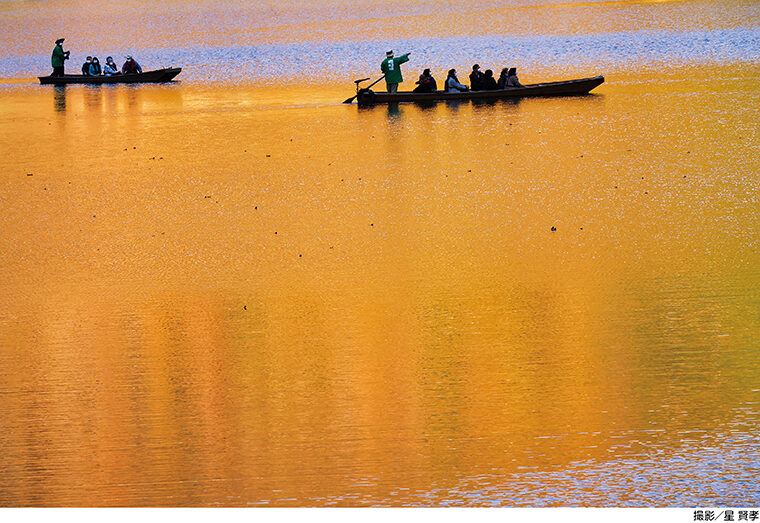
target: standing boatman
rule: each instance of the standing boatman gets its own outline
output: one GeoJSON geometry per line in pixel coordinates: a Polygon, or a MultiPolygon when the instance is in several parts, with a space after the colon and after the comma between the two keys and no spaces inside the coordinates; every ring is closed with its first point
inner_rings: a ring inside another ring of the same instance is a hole
{"type": "Polygon", "coordinates": [[[52,76],[56,77],[60,76],[64,76],[64,64],[65,60],[69,59],[70,51],[64,51],[62,45],[65,39],[63,38],[56,39],[56,45],[52,53],[51,62],[53,69],[52,76]]]}
{"type": "Polygon", "coordinates": [[[399,83],[403,82],[403,80],[400,68],[400,64],[409,61],[409,52],[397,58],[394,58],[394,52],[391,50],[386,53],[386,58],[381,64],[381,70],[385,75],[385,79],[387,87],[387,92],[392,93],[397,92],[399,83]]]}

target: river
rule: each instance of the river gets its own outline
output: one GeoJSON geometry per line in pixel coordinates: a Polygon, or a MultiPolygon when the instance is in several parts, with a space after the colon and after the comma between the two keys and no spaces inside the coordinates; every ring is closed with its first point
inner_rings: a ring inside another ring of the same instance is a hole
{"type": "Polygon", "coordinates": [[[455,1],[437,6],[412,0],[371,0],[360,8],[346,1],[310,0],[302,5],[164,1],[148,12],[144,0],[100,2],[0,2],[0,147],[5,166],[0,178],[0,506],[756,506],[760,500],[760,372],[758,344],[760,337],[760,64],[760,6],[754,1],[611,2],[455,1]],[[450,66],[464,79],[473,60],[484,68],[518,67],[522,83],[605,74],[606,82],[589,96],[481,103],[404,104],[363,109],[339,103],[352,94],[352,78],[377,76],[386,49],[412,53],[402,90],[427,66],[441,82],[450,66]],[[40,87],[33,76],[48,74],[53,41],[62,35],[73,55],[66,70],[77,70],[85,54],[135,55],[146,69],[173,64],[186,68],[173,85],[40,87]]]}

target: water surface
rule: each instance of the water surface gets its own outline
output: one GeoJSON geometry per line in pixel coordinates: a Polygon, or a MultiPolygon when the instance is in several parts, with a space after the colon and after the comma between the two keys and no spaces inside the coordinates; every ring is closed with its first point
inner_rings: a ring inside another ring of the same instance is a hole
{"type": "MultiPolygon", "coordinates": [[[[608,80],[593,96],[509,102],[387,106],[363,109],[338,103],[351,93],[301,71],[282,74],[282,85],[266,83],[275,73],[252,73],[245,82],[221,84],[191,68],[180,83],[156,86],[49,87],[20,82],[18,69],[2,69],[9,82],[0,86],[0,142],[6,167],[0,177],[0,497],[2,506],[269,505],[756,506],[760,500],[758,340],[760,336],[758,173],[759,68],[740,45],[717,60],[700,54],[680,62],[677,45],[640,64],[593,54],[561,70],[528,69],[526,78],[602,71],[608,80]]],[[[597,14],[599,33],[580,14],[573,18],[578,36],[562,28],[502,37],[535,42],[609,42],[701,34],[754,37],[754,3],[667,2],[663,4],[614,2],[603,9],[632,10],[642,19],[669,12],[644,34],[623,27],[628,15],[597,14]]],[[[367,24],[389,9],[432,18],[465,9],[454,2],[438,13],[413,3],[373,3],[355,19],[367,24]]],[[[21,2],[2,5],[6,15],[45,24],[60,14],[58,3],[41,2],[34,18],[21,2]]],[[[555,12],[596,13],[597,5],[526,5],[519,8],[549,22],[555,12]]],[[[341,9],[339,4],[316,4],[313,11],[293,12],[295,24],[341,9]]],[[[22,45],[12,31],[4,48],[32,58],[48,48],[22,45]]],[[[338,25],[313,46],[353,46],[338,25]]],[[[188,30],[229,50],[227,35],[188,30]]],[[[174,20],[201,15],[168,3],[174,20]]],[[[504,44],[500,36],[479,35],[471,45],[504,44]]],[[[344,81],[364,65],[339,66],[344,81]]],[[[260,44],[276,54],[277,39],[262,38],[260,44]]],[[[187,51],[211,64],[215,52],[187,51]]],[[[419,35],[432,48],[448,40],[419,35]]],[[[240,15],[208,4],[220,16],[240,15]]],[[[477,4],[481,14],[501,7],[477,4]]],[[[383,50],[381,35],[370,44],[383,50]]]]}

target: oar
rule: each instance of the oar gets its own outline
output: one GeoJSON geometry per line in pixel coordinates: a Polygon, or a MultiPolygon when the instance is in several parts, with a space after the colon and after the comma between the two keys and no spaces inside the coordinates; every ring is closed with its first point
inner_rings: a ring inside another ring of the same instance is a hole
{"type": "MultiPolygon", "coordinates": [[[[348,104],[352,103],[354,99],[358,96],[358,92],[359,90],[358,85],[361,81],[365,81],[363,80],[359,80],[354,82],[357,84],[357,94],[347,99],[342,103],[347,104],[348,104]]],[[[384,78],[385,78],[385,73],[366,88],[367,90],[376,84],[384,78]]]]}

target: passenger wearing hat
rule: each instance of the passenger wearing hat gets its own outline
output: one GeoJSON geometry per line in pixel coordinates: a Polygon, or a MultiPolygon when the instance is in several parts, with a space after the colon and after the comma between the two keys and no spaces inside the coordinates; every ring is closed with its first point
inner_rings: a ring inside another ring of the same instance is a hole
{"type": "Polygon", "coordinates": [[[400,68],[400,64],[409,61],[409,52],[397,58],[394,58],[394,54],[392,50],[386,53],[387,58],[381,63],[381,70],[384,74],[387,87],[387,92],[392,93],[397,92],[399,83],[403,82],[403,80],[400,68]]]}
{"type": "Polygon", "coordinates": [[[140,66],[134,59],[132,56],[127,56],[126,61],[122,67],[122,74],[131,74],[142,73],[142,70],[140,66]]]}
{"type": "Polygon", "coordinates": [[[56,45],[52,53],[51,62],[53,69],[52,76],[64,76],[64,64],[65,60],[69,59],[70,51],[64,51],[62,45],[65,39],[63,38],[56,39],[56,45]]]}

